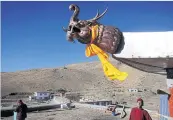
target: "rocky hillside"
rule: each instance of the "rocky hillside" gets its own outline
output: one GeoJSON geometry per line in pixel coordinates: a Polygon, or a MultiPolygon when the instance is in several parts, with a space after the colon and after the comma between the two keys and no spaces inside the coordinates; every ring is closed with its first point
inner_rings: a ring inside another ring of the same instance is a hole
{"type": "Polygon", "coordinates": [[[124,82],[114,81],[107,80],[107,79],[104,75],[101,64],[100,62],[95,62],[75,64],[69,65],[65,67],[48,69],[34,69],[30,70],[13,72],[5,73],[1,73],[1,88],[2,96],[8,94],[12,92],[28,92],[41,91],[45,91],[49,89],[55,89],[64,88],[70,91],[77,91],[82,93],[83,94],[89,94],[96,97],[100,98],[109,99],[114,97],[118,100],[124,99],[124,97],[129,97],[131,100],[130,96],[134,96],[134,100],[136,97],[143,96],[148,99],[154,95],[151,93],[156,92],[157,89],[161,89],[166,90],[166,85],[165,76],[152,74],[140,71],[125,65],[115,60],[111,60],[111,61],[119,70],[127,72],[129,74],[128,78],[124,82]],[[151,92],[149,93],[141,93],[137,95],[137,96],[133,94],[129,94],[128,92],[120,93],[118,94],[115,90],[120,89],[127,91],[128,88],[144,88],[151,92]]]}

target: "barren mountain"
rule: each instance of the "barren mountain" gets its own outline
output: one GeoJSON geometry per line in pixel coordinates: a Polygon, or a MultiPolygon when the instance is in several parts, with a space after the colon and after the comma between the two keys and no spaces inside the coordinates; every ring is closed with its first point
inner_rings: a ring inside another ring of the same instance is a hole
{"type": "Polygon", "coordinates": [[[115,60],[111,60],[111,64],[112,63],[121,71],[127,72],[129,75],[127,79],[123,83],[117,80],[113,81],[108,80],[104,75],[101,63],[96,61],[96,62],[85,63],[75,64],[69,65],[64,67],[47,69],[35,69],[23,71],[11,72],[1,73],[1,86],[2,96],[14,92],[28,92],[41,91],[45,91],[49,89],[55,89],[64,88],[70,91],[77,91],[83,94],[87,94],[91,96],[95,96],[95,98],[102,99],[111,99],[113,98],[119,101],[125,100],[127,98],[126,100],[133,100],[137,97],[143,97],[144,99],[148,99],[157,96],[153,96],[157,89],[161,89],[166,90],[166,85],[165,76],[159,75],[143,72],[125,65],[115,60]],[[148,92],[145,93],[143,92],[137,94],[129,93],[127,89],[132,88],[146,89],[148,92]],[[121,91],[116,92],[119,88],[121,91]]]}

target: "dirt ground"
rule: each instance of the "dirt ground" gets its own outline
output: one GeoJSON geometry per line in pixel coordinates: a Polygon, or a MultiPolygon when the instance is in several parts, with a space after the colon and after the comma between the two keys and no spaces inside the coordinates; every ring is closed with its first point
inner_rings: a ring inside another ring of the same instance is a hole
{"type": "MultiPolygon", "coordinates": [[[[27,120],[119,120],[119,116],[116,117],[111,115],[111,113],[104,113],[104,111],[100,111],[95,109],[90,108],[78,107],[76,108],[75,108],[71,110],[67,110],[55,109],[51,110],[41,111],[36,112],[28,113],[28,117],[27,120]]],[[[13,117],[7,117],[9,118],[5,118],[2,120],[13,120],[13,117]]],[[[122,120],[128,120],[128,116],[124,119],[122,120]]]]}
{"type": "MultiPolygon", "coordinates": [[[[121,119],[120,118],[120,116],[112,116],[111,113],[105,113],[105,111],[103,110],[99,110],[91,108],[82,107],[80,106],[76,106],[78,107],[71,109],[73,110],[56,109],[49,110],[43,111],[38,111],[30,113],[28,113],[28,116],[26,120],[127,120],[129,119],[129,114],[127,111],[127,116],[125,118],[121,119]]],[[[152,119],[154,120],[158,120],[159,118],[155,115],[151,115],[152,119]]],[[[1,120],[13,120],[13,117],[6,117],[8,118],[4,118],[1,120]]]]}

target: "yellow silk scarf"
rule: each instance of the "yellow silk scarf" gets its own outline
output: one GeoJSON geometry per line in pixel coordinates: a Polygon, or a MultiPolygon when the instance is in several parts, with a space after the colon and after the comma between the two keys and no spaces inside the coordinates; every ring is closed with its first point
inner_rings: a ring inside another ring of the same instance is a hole
{"type": "Polygon", "coordinates": [[[98,25],[94,26],[91,27],[92,33],[92,38],[91,43],[87,45],[85,52],[85,54],[87,57],[91,57],[92,56],[97,55],[100,60],[101,61],[104,72],[105,75],[111,80],[116,80],[123,81],[127,78],[128,74],[126,72],[122,72],[117,69],[108,61],[109,55],[101,49],[95,45],[93,44],[92,43],[98,35],[98,25]]]}

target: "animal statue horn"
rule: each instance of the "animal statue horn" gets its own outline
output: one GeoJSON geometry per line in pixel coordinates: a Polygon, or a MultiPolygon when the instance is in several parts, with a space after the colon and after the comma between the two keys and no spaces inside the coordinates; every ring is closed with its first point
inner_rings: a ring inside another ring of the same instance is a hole
{"type": "Polygon", "coordinates": [[[63,29],[66,33],[68,30],[64,27],[63,28],[63,29]]]}
{"type": "Polygon", "coordinates": [[[99,19],[104,16],[108,9],[108,7],[100,16],[98,10],[97,13],[95,17],[89,20],[86,21],[92,21],[90,22],[95,21],[99,19]]]}
{"type": "Polygon", "coordinates": [[[77,21],[78,19],[77,18],[80,10],[78,6],[73,4],[72,3],[69,7],[69,8],[72,12],[73,9],[74,12],[71,18],[71,21],[77,21]]]}
{"type": "Polygon", "coordinates": [[[80,10],[80,9],[77,5],[73,4],[72,3],[69,7],[70,10],[74,12],[71,17],[69,23],[69,24],[67,29],[63,27],[63,29],[66,33],[66,37],[68,41],[73,42],[74,42],[74,39],[78,40],[80,43],[85,44],[90,44],[91,42],[100,48],[104,51],[111,54],[115,54],[117,51],[120,44],[123,39],[123,35],[121,31],[116,27],[112,26],[107,26],[99,23],[98,20],[103,17],[106,13],[108,9],[108,8],[101,14],[100,15],[98,10],[97,13],[95,17],[91,19],[87,20],[80,20],[78,17],[80,10]],[[93,32],[94,30],[97,31],[98,32],[93,32]],[[94,33],[98,33],[96,34],[94,36],[94,33]],[[93,27],[94,28],[96,29],[93,30],[93,27]],[[94,38],[92,37],[95,36],[94,38]]]}

